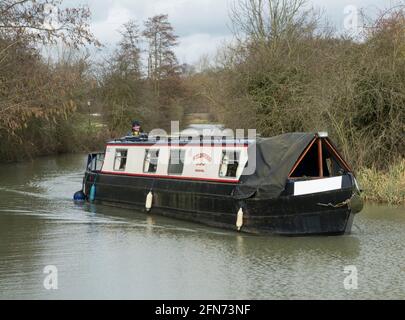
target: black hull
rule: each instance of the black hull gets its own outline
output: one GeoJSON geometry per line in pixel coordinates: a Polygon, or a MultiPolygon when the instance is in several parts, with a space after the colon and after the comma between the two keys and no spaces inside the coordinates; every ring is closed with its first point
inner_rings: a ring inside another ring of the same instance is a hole
{"type": "Polygon", "coordinates": [[[283,195],[276,199],[261,200],[253,198],[244,200],[235,200],[231,195],[234,185],[232,184],[197,181],[135,177],[91,173],[87,173],[85,179],[85,194],[89,198],[90,189],[95,179],[96,193],[95,202],[110,205],[126,208],[135,208],[145,210],[145,203],[148,192],[152,190],[153,194],[153,204],[151,213],[231,230],[236,230],[237,213],[241,207],[244,213],[241,232],[260,234],[272,234],[292,236],[319,235],[341,235],[350,232],[354,215],[349,206],[345,205],[338,207],[324,206],[329,203],[336,204],[341,203],[352,197],[353,193],[352,187],[339,190],[301,196],[283,195]]]}

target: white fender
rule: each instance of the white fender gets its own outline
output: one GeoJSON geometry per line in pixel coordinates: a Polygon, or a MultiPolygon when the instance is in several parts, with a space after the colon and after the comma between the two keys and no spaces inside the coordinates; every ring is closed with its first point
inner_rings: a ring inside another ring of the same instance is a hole
{"type": "Polygon", "coordinates": [[[238,231],[240,231],[243,225],[243,212],[242,208],[240,208],[237,214],[236,226],[238,231]]]}
{"type": "Polygon", "coordinates": [[[150,191],[147,196],[146,199],[145,207],[148,212],[151,210],[152,206],[153,199],[153,195],[151,191],[150,191]]]}

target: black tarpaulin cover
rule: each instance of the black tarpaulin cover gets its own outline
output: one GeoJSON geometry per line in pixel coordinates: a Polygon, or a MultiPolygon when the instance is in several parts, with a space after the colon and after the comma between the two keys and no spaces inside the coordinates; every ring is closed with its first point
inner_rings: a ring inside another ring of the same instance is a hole
{"type": "Polygon", "coordinates": [[[315,137],[316,133],[288,133],[282,135],[269,138],[258,138],[255,143],[248,147],[249,163],[256,157],[256,167],[253,174],[247,175],[249,168],[245,168],[239,183],[235,188],[233,194],[234,198],[239,200],[249,198],[255,195],[255,198],[262,198],[266,199],[278,197],[284,190],[290,171],[298,160],[300,156],[315,137]]]}

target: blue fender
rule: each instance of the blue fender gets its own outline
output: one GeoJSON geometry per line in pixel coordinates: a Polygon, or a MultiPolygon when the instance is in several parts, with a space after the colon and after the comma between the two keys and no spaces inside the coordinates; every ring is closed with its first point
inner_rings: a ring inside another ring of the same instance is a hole
{"type": "Polygon", "coordinates": [[[95,200],[96,196],[96,186],[94,183],[91,187],[90,192],[89,199],[92,203],[95,200]]]}
{"type": "Polygon", "coordinates": [[[84,190],[79,190],[81,191],[78,191],[74,194],[73,199],[76,202],[80,202],[85,201],[86,197],[83,191],[84,190]]]}

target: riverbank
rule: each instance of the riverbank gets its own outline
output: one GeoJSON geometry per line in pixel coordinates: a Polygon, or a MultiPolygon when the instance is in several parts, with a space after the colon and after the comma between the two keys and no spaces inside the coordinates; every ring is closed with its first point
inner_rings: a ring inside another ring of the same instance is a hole
{"type": "Polygon", "coordinates": [[[110,138],[108,130],[99,118],[79,113],[74,113],[65,118],[59,120],[55,123],[46,124],[48,123],[41,122],[35,125],[31,124],[16,134],[0,135],[0,163],[7,163],[20,162],[34,159],[38,157],[62,154],[78,153],[99,150],[103,149],[106,141],[110,138]]]}
{"type": "Polygon", "coordinates": [[[395,164],[391,165],[386,172],[378,170],[374,168],[362,168],[358,171],[357,175],[360,185],[363,190],[363,196],[366,201],[368,201],[398,205],[405,205],[405,158],[395,164]]]}

